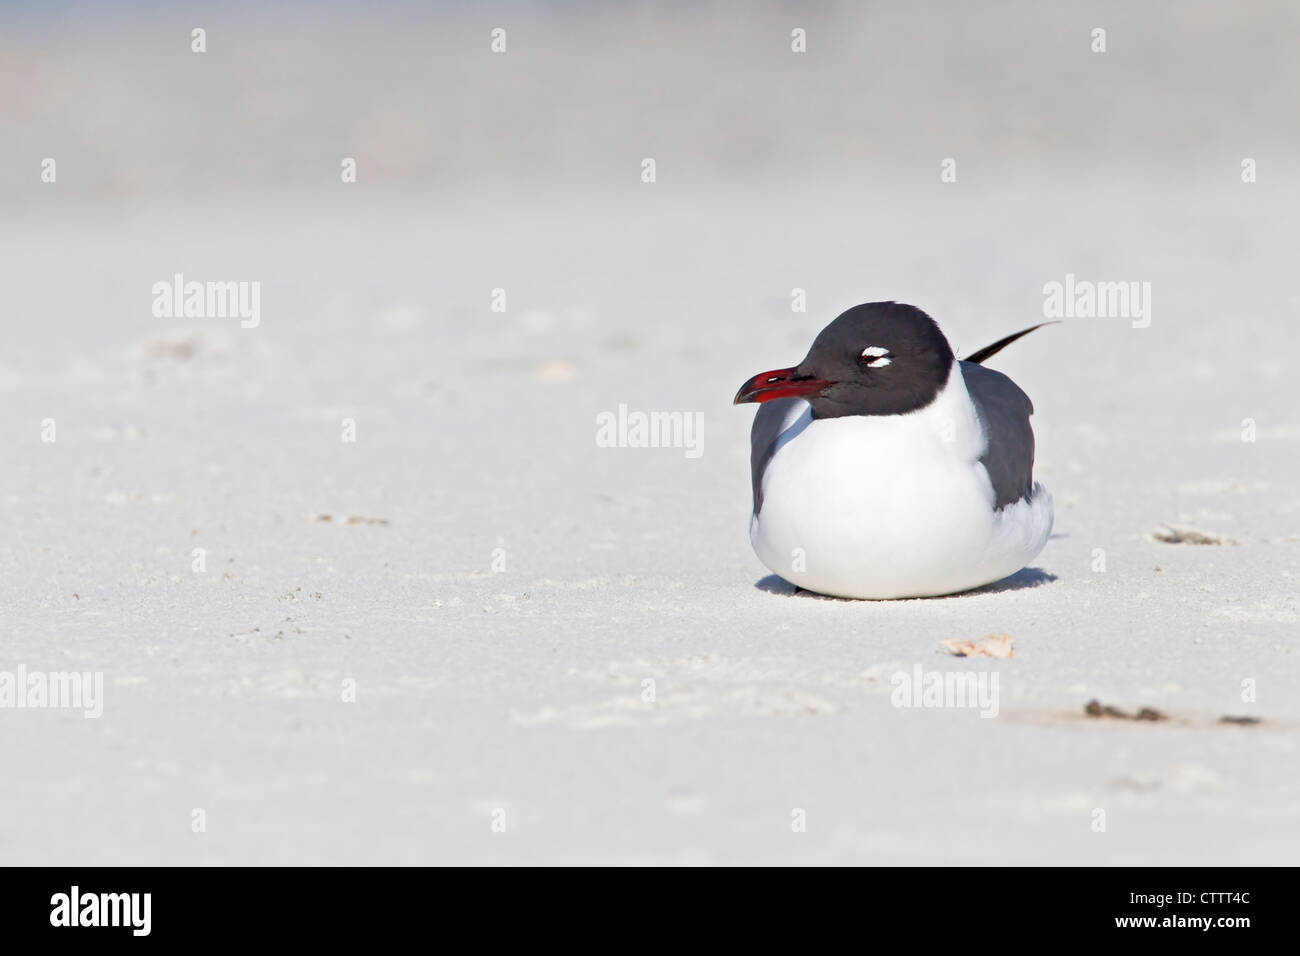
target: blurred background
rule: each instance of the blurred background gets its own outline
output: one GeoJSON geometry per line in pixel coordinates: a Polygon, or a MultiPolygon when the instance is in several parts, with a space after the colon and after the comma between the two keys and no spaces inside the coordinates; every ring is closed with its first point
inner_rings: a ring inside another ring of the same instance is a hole
{"type": "Polygon", "coordinates": [[[208,4],[0,3],[0,435],[6,467],[0,494],[0,668],[103,671],[105,715],[1,711],[0,760],[15,772],[0,802],[0,859],[13,863],[774,862],[1282,862],[1300,831],[1296,750],[1300,437],[1293,366],[1300,153],[1300,8],[1288,3],[264,3],[208,4]],[[964,354],[1043,318],[1043,286],[1065,278],[1152,283],[1150,328],[1119,318],[1080,319],[1030,335],[994,361],[1035,399],[1039,477],[1057,496],[1057,533],[1038,562],[1048,583],[939,601],[863,604],[798,598],[772,585],[747,545],[749,410],[729,407],[737,385],[759,370],[796,363],[823,324],[858,302],[895,298],[925,308],[964,354]],[[933,656],[939,639],[1012,632],[1001,720],[891,709],[888,674],[897,667],[980,667],[933,656]],[[595,446],[595,416],[618,408],[704,413],[704,454],[595,446]],[[152,286],[179,273],[192,280],[261,282],[261,321],[155,318],[152,286]],[[1167,727],[1111,727],[1078,717],[1089,697],[1178,714],[1167,727]],[[1241,679],[1260,681],[1259,728],[1221,728],[1218,716],[1243,710],[1241,679]],[[1167,522],[1238,542],[1199,549],[1150,539],[1167,522]],[[1109,833],[1089,829],[1094,808],[1111,808],[1109,833]],[[815,821],[791,842],[791,807],[815,821]]]}

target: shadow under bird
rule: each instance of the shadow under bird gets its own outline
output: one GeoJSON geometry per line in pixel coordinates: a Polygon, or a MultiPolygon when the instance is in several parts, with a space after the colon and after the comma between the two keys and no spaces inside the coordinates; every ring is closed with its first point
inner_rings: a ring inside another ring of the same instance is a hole
{"type": "Polygon", "coordinates": [[[880,301],[850,308],[823,329],[800,365],[758,374],[742,385],[733,403],[761,403],[750,434],[753,508],[749,535],[758,558],[774,573],[807,590],[845,598],[892,599],[952,594],[995,582],[1024,568],[1044,547],[1053,526],[1052,498],[1033,478],[1034,448],[1031,400],[1009,377],[980,363],[1040,325],[1012,334],[961,361],[933,319],[915,306],[880,301]]]}

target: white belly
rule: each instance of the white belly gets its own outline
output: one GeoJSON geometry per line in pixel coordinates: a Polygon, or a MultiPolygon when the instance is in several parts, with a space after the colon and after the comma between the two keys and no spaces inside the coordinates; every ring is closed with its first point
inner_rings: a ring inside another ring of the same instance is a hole
{"type": "Polygon", "coordinates": [[[763,506],[751,522],[751,541],[760,560],[774,573],[806,589],[839,597],[884,599],[950,594],[993,582],[1021,569],[1041,551],[1052,529],[1051,494],[1035,483],[1031,497],[995,512],[992,485],[982,463],[984,437],[959,374],[937,399],[925,409],[907,416],[852,416],[812,421],[806,403],[792,401],[782,441],[763,474],[763,506]]]}

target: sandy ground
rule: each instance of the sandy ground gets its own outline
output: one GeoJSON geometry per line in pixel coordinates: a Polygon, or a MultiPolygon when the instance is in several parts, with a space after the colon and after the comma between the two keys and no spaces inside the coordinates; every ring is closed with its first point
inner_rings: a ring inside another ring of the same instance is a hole
{"type": "Polygon", "coordinates": [[[0,709],[0,861],[8,863],[1061,863],[1114,864],[1294,863],[1300,835],[1300,425],[1294,369],[1297,180],[1296,63],[1274,55],[1295,14],[1201,5],[1158,25],[1108,7],[1112,52],[1087,59],[1092,10],[1052,18],[1015,9],[934,29],[935,10],[820,13],[810,28],[809,66],[791,65],[784,8],[666,20],[643,10],[622,24],[569,8],[528,7],[503,59],[485,53],[492,13],[391,11],[373,20],[214,19],[207,61],[184,48],[190,19],[133,6],[120,18],[68,26],[9,11],[2,203],[0,579],[0,670],[103,672],[103,717],[56,709],[0,709]],[[1151,325],[1084,317],[1035,333],[993,360],[1035,399],[1039,478],[1055,493],[1056,531],[1031,570],[977,593],[935,600],[853,603],[794,593],[759,564],[747,543],[749,410],[728,404],[745,377],[798,360],[821,325],[855,302],[891,297],[925,307],[964,353],[1042,318],[1044,285],[1066,275],[1152,283],[1151,325]],[[262,282],[262,323],[153,317],[151,285],[174,275],[262,282]],[[998,673],[1000,712],[893,707],[891,675],[923,669],[998,673]],[[596,416],[618,409],[703,413],[703,451],[597,447],[596,416]],[[1011,659],[952,658],[939,641],[1010,633],[1011,659]],[[1166,523],[1219,536],[1220,545],[1168,544],[1152,538],[1166,523]],[[1144,723],[1083,714],[1090,700],[1169,717],[1144,723]],[[338,182],[339,158],[359,157],[359,183],[338,182]],[[45,155],[58,157],[58,183],[38,181],[45,155]],[[938,181],[943,157],[958,157],[958,182],[938,181]],[[1241,158],[1258,158],[1259,182],[1241,182],[1241,158]],[[658,159],[658,182],[640,182],[642,157],[658,159]],[[790,311],[793,287],[807,289],[808,313],[790,311]]]}

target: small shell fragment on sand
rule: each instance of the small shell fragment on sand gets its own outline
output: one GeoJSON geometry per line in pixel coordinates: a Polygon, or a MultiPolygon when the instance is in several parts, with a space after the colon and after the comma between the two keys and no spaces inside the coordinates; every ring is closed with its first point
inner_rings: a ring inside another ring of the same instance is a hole
{"type": "Polygon", "coordinates": [[[1168,719],[1167,715],[1153,708],[1146,707],[1142,708],[1134,714],[1131,714],[1111,705],[1103,705],[1100,701],[1093,699],[1086,704],[1084,710],[1089,717],[1108,717],[1127,720],[1150,721],[1160,721],[1168,719]]]}
{"type": "Polygon", "coordinates": [[[1219,535],[1188,528],[1179,528],[1167,524],[1151,534],[1152,540],[1163,543],[1174,544],[1207,545],[1238,545],[1235,540],[1219,535]]]}
{"type": "MultiPolygon", "coordinates": [[[[350,526],[366,525],[389,526],[389,520],[387,519],[353,515],[345,518],[339,518],[340,522],[350,526]]],[[[329,523],[335,522],[334,516],[326,513],[315,515],[316,522],[329,523]]]]}
{"type": "Polygon", "coordinates": [[[985,636],[976,641],[956,640],[945,640],[940,642],[943,649],[949,653],[959,657],[974,656],[982,656],[996,658],[1005,658],[1013,656],[1013,640],[1010,634],[994,633],[985,636]]]}

